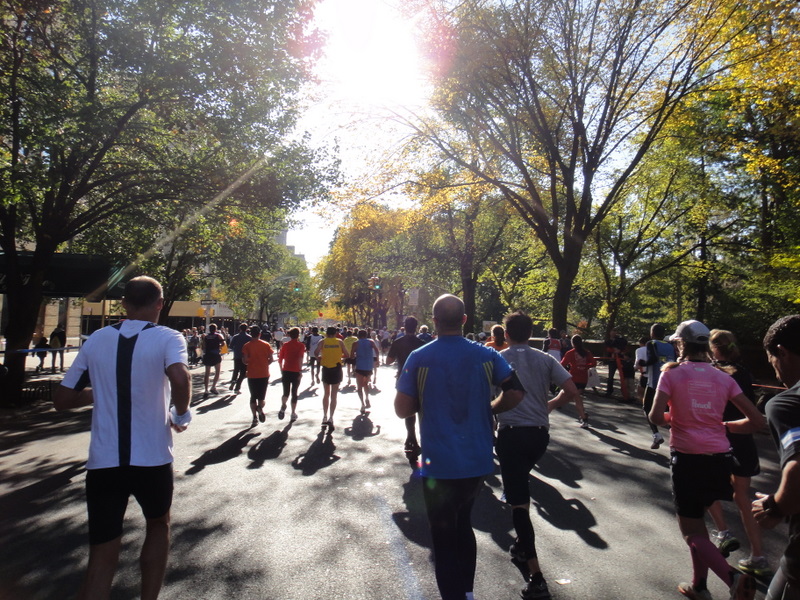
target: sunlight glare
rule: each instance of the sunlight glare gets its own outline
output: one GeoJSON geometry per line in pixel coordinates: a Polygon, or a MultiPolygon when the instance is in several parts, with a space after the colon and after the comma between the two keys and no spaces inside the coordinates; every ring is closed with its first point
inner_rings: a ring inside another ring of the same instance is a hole
{"type": "Polygon", "coordinates": [[[330,35],[323,57],[317,67],[317,75],[337,102],[380,108],[418,108],[426,102],[429,93],[422,55],[415,37],[414,24],[389,3],[378,0],[324,0],[316,11],[316,24],[330,35]]]}

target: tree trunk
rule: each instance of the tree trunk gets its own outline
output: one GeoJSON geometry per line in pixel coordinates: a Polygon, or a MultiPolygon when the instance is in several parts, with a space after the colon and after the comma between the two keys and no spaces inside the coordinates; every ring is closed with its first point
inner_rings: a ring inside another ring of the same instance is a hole
{"type": "Polygon", "coordinates": [[[474,333],[476,322],[476,283],[471,271],[461,270],[461,279],[464,305],[467,318],[464,327],[464,333],[474,333]]]}
{"type": "Polygon", "coordinates": [[[17,350],[28,350],[37,324],[43,296],[43,285],[48,264],[54,252],[41,250],[38,246],[32,261],[30,273],[22,273],[16,255],[10,253],[6,255],[8,272],[7,276],[8,284],[7,292],[8,310],[11,316],[5,333],[6,339],[6,353],[4,357],[4,364],[8,371],[5,377],[0,378],[0,396],[4,403],[15,403],[20,401],[22,388],[25,380],[25,359],[27,354],[17,350]]]}

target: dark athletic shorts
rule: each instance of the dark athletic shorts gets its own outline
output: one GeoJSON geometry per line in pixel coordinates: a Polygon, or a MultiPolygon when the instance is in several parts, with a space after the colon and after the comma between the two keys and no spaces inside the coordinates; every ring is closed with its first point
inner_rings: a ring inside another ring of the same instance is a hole
{"type": "Polygon", "coordinates": [[[332,385],[341,384],[343,377],[343,370],[341,365],[337,365],[336,367],[322,367],[321,379],[323,383],[332,385]]]}
{"type": "Polygon", "coordinates": [[[739,477],[754,477],[760,473],[759,459],[756,444],[753,436],[746,434],[729,434],[728,437],[735,459],[732,469],[732,474],[739,477]]]}
{"type": "Polygon", "coordinates": [[[289,396],[291,391],[293,383],[295,386],[299,385],[301,378],[301,372],[286,371],[282,371],[282,376],[283,396],[289,396]]]}
{"type": "Polygon", "coordinates": [[[549,433],[547,428],[542,426],[522,427],[501,427],[498,433],[495,450],[500,463],[501,473],[506,500],[509,505],[514,506],[530,503],[529,473],[544,454],[549,443],[549,433]]]}
{"type": "Polygon", "coordinates": [[[578,390],[585,390],[587,386],[587,383],[581,383],[575,382],[575,385],[578,390]]]}
{"type": "Polygon", "coordinates": [[[733,454],[729,453],[708,455],[702,454],[685,454],[671,450],[671,470],[674,502],[677,515],[689,518],[703,518],[706,509],[717,500],[732,501],[733,493],[731,481],[731,471],[733,464],[733,454]]]}
{"type": "Polygon", "coordinates": [[[123,521],[130,495],[133,495],[139,504],[146,519],[162,518],[170,510],[173,493],[173,474],[172,463],[159,466],[149,467],[130,466],[87,470],[86,481],[86,490],[89,526],[89,538],[92,545],[108,542],[122,535],[123,521]]]}
{"type": "Polygon", "coordinates": [[[356,359],[354,358],[348,358],[344,360],[345,364],[354,365],[356,361],[356,359]]]}
{"type": "Polygon", "coordinates": [[[644,374],[640,374],[639,379],[639,384],[638,384],[640,388],[646,388],[647,386],[648,377],[644,374]]]}
{"type": "Polygon", "coordinates": [[[252,402],[260,402],[264,401],[267,392],[269,380],[268,378],[248,378],[247,380],[252,402]]]}
{"type": "Polygon", "coordinates": [[[220,363],[222,359],[221,354],[211,353],[207,353],[202,356],[202,361],[203,365],[208,366],[214,366],[220,363]]]}
{"type": "Polygon", "coordinates": [[[355,371],[356,373],[365,377],[371,377],[372,375],[372,370],[362,370],[356,369],[355,371]]]}

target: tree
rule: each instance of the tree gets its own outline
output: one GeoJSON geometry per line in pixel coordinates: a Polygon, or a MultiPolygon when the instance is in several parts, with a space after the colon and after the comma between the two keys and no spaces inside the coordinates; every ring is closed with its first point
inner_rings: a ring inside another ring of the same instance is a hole
{"type": "Polygon", "coordinates": [[[552,308],[554,327],[565,328],[572,286],[579,271],[584,243],[611,212],[623,188],[682,101],[702,88],[714,73],[729,66],[725,53],[734,39],[748,27],[757,27],[769,8],[734,5],[727,0],[693,0],[667,3],[660,0],[626,0],[619,2],[568,0],[510,0],[487,3],[481,0],[465,0],[452,8],[443,1],[431,16],[431,55],[439,64],[434,105],[440,119],[418,119],[411,123],[418,135],[430,141],[453,162],[496,188],[525,220],[543,244],[558,273],[552,308]]]}
{"type": "Polygon", "coordinates": [[[312,0],[277,1],[247,0],[200,0],[182,3],[70,0],[57,4],[9,0],[2,6],[2,76],[0,114],[0,247],[6,255],[9,319],[6,362],[11,370],[4,395],[10,399],[22,380],[24,362],[13,350],[28,347],[41,303],[43,279],[52,256],[64,243],[122,213],[159,201],[178,202],[191,196],[199,205],[230,196],[229,184],[249,164],[272,166],[270,176],[260,178],[265,184],[286,168],[276,159],[295,120],[296,93],[306,76],[307,50],[316,42],[305,33],[312,0]],[[33,248],[32,271],[23,274],[17,256],[22,247],[33,248]],[[194,150],[184,163],[169,159],[188,147],[194,150]],[[254,160],[269,150],[271,159],[254,160]]]}

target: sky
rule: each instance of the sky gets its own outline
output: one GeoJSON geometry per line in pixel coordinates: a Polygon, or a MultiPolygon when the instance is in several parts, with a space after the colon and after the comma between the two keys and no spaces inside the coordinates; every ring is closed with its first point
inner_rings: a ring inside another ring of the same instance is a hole
{"type": "MultiPolygon", "coordinates": [[[[358,180],[382,155],[398,144],[403,132],[386,124],[385,117],[387,108],[398,110],[416,110],[425,105],[429,89],[424,76],[424,61],[415,39],[413,21],[400,13],[396,8],[402,0],[323,0],[314,14],[317,27],[327,32],[328,38],[323,57],[317,65],[315,73],[320,84],[307,90],[309,100],[299,127],[312,133],[312,144],[330,147],[338,141],[341,151],[340,155],[345,180],[358,180]]],[[[303,224],[288,231],[287,241],[300,254],[304,254],[311,271],[327,252],[337,224],[346,214],[328,206],[320,209],[304,209],[293,216],[303,224]]]]}

